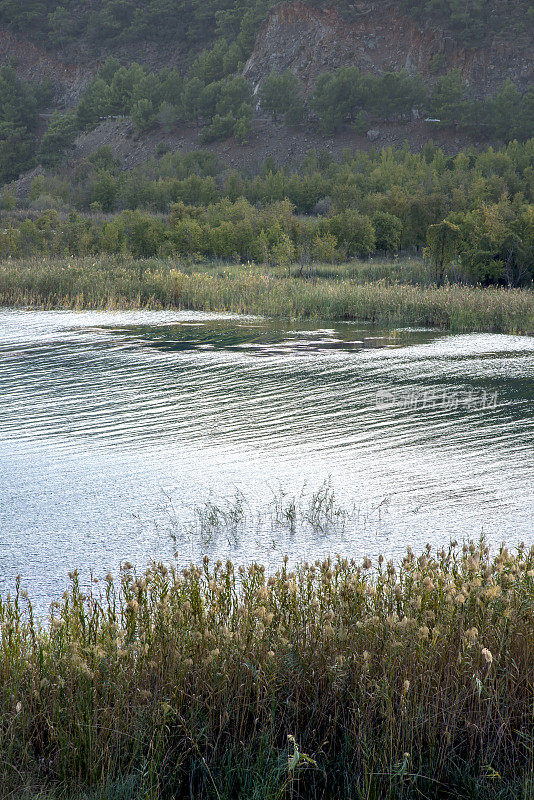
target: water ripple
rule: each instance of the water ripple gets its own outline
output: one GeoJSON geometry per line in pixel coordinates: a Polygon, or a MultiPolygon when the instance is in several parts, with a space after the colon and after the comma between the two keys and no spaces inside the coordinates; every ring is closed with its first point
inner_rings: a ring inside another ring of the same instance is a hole
{"type": "Polygon", "coordinates": [[[103,571],[125,557],[144,563],[150,556],[168,557],[173,550],[168,529],[168,503],[172,501],[174,533],[178,529],[182,558],[197,557],[204,544],[192,540],[186,524],[195,502],[241,489],[256,510],[266,503],[275,484],[291,494],[321,484],[329,475],[340,501],[363,510],[354,524],[321,538],[297,534],[290,540],[261,527],[238,543],[214,542],[211,546],[243,558],[272,558],[285,547],[295,556],[312,557],[331,551],[356,555],[379,548],[398,554],[405,545],[485,533],[492,541],[534,539],[533,464],[534,338],[480,334],[454,336],[432,331],[380,331],[357,324],[285,326],[256,318],[165,312],[31,312],[2,310],[0,320],[0,584],[11,585],[18,571],[44,597],[52,595],[73,565],[103,571]],[[422,397],[425,392],[437,397],[476,397],[471,405],[403,403],[401,398],[422,397]],[[496,397],[495,406],[481,407],[483,393],[496,397]],[[386,391],[394,400],[383,408],[376,398],[386,391]]]}

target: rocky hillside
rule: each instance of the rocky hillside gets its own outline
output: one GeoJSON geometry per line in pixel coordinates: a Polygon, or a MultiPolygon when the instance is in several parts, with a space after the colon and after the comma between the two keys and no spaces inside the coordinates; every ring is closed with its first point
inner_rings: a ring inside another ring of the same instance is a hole
{"type": "Polygon", "coordinates": [[[67,61],[52,49],[48,50],[38,46],[4,28],[0,28],[0,67],[13,65],[19,76],[30,82],[37,82],[47,78],[52,81],[55,91],[55,101],[58,107],[64,107],[73,106],[78,100],[87,85],[90,78],[97,68],[96,64],[88,66],[84,64],[77,64],[72,61],[67,61]]]}
{"type": "Polygon", "coordinates": [[[0,26],[0,68],[13,64],[19,76],[30,81],[41,81],[44,77],[51,80],[55,90],[55,105],[61,109],[75,106],[78,102],[89,82],[107,56],[112,55],[124,64],[137,62],[147,66],[150,70],[159,70],[166,67],[176,67],[185,71],[187,62],[198,49],[193,49],[187,54],[183,47],[177,47],[175,43],[164,43],[157,45],[153,42],[147,41],[127,46],[120,44],[95,53],[82,41],[77,53],[71,48],[59,48],[51,42],[44,46],[14,33],[6,27],[0,26]]]}
{"type": "MultiPolygon", "coordinates": [[[[402,74],[420,81],[427,95],[441,78],[455,69],[467,83],[465,100],[490,97],[509,79],[521,94],[534,85],[533,9],[529,0],[480,0],[476,4],[468,0],[359,0],[309,0],[274,4],[269,0],[140,0],[135,5],[124,0],[94,0],[82,5],[66,0],[60,8],[53,0],[0,0],[0,67],[11,65],[27,86],[18,86],[7,76],[11,98],[0,98],[0,184],[22,176],[18,186],[29,187],[30,176],[50,167],[64,170],[106,144],[126,169],[154,155],[158,146],[186,152],[203,146],[215,152],[230,166],[255,170],[267,155],[283,165],[301,157],[311,149],[326,149],[338,157],[345,148],[362,149],[407,143],[418,151],[430,138],[451,154],[468,146],[510,140],[515,134],[488,132],[492,109],[474,108],[480,119],[459,124],[453,112],[438,127],[424,120],[433,104],[403,103],[390,113],[380,107],[381,88],[375,86],[373,103],[345,111],[342,123],[321,129],[312,96],[318,77],[345,67],[358,68],[364,77],[402,74]],[[288,70],[299,79],[302,109],[299,123],[284,125],[259,102],[267,76],[288,70]],[[51,85],[50,93],[35,91],[33,119],[24,114],[25,96],[45,78],[51,85]],[[133,65],[137,71],[135,92],[131,75],[111,84],[118,67],[133,65]],[[243,83],[235,83],[221,107],[220,97],[226,83],[237,78],[243,83]],[[164,69],[175,69],[164,88],[157,83],[164,69]],[[102,83],[102,69],[111,56],[116,65],[107,68],[107,82],[102,83]],[[42,145],[54,124],[54,134],[42,145]],[[65,115],[58,121],[55,110],[65,115]],[[80,100],[86,107],[80,115],[80,100]]],[[[521,96],[504,98],[502,117],[509,120],[522,101],[521,96]]],[[[532,89],[526,128],[532,115],[534,135],[534,94],[532,89]]],[[[440,101],[446,104],[449,88],[445,87],[440,101]]]]}
{"type": "Polygon", "coordinates": [[[528,33],[511,38],[507,31],[491,34],[481,47],[466,45],[445,28],[437,26],[433,21],[418,22],[402,10],[397,2],[357,2],[353,7],[353,21],[348,22],[336,7],[317,7],[300,2],[279,4],[271,11],[258,36],[254,50],[243,73],[257,84],[272,71],[280,72],[288,68],[295,72],[310,90],[318,74],[352,64],[367,72],[378,73],[405,69],[412,74],[418,73],[430,81],[439,73],[458,67],[477,95],[489,93],[509,78],[520,86],[525,86],[534,79],[534,50],[532,38],[528,33]]]}
{"type": "MultiPolygon", "coordinates": [[[[244,68],[244,74],[257,84],[272,70],[279,71],[289,68],[297,74],[309,90],[319,73],[351,64],[372,73],[405,69],[431,80],[438,74],[452,68],[459,68],[477,94],[491,92],[509,78],[522,88],[534,80],[534,48],[532,28],[524,25],[522,31],[510,24],[493,31],[489,28],[482,42],[466,45],[464,37],[451,30],[445,16],[438,22],[431,15],[419,14],[416,20],[403,0],[365,0],[349,4],[340,0],[307,2],[284,2],[272,7],[258,33],[253,50],[244,68]]],[[[156,30],[134,42],[123,34],[114,38],[90,39],[88,32],[82,29],[76,39],[62,42],[50,33],[37,36],[33,27],[5,25],[6,13],[0,15],[0,67],[12,62],[21,76],[35,80],[47,75],[57,87],[57,98],[60,105],[74,104],[106,55],[115,55],[123,64],[136,61],[154,69],[177,66],[183,71],[196,52],[213,38],[214,31],[205,31],[204,42],[192,39],[187,46],[177,32],[171,40],[157,41],[156,30]]],[[[522,1],[499,4],[509,8],[510,21],[523,16],[522,1]]]]}

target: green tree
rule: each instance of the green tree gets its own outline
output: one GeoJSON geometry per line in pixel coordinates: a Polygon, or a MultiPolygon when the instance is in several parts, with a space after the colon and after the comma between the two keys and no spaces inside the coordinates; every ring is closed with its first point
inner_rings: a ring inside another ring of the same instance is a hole
{"type": "Polygon", "coordinates": [[[248,103],[243,103],[238,112],[237,118],[233,130],[234,137],[239,144],[247,144],[252,133],[253,111],[252,106],[248,103]]]}
{"type": "Polygon", "coordinates": [[[138,211],[127,211],[122,214],[120,218],[123,228],[128,248],[133,255],[140,258],[149,257],[157,254],[160,247],[165,240],[165,226],[162,220],[156,219],[143,214],[138,211]]]}
{"type": "Polygon", "coordinates": [[[201,100],[204,87],[201,80],[197,76],[184,81],[183,86],[182,99],[182,103],[185,119],[198,122],[200,114],[201,100]]]}
{"type": "Polygon", "coordinates": [[[312,243],[312,257],[314,261],[325,263],[333,263],[338,257],[337,245],[338,245],[337,239],[333,234],[325,233],[317,233],[314,237],[312,243]]]}
{"type": "Polygon", "coordinates": [[[451,218],[461,229],[462,238],[459,250],[461,263],[469,280],[487,285],[506,282],[510,285],[520,284],[525,277],[534,275],[534,209],[532,205],[521,208],[503,197],[498,203],[484,204],[464,214],[452,214],[451,218]]]}
{"type": "Polygon", "coordinates": [[[155,124],[157,117],[157,112],[152,102],[147,98],[140,98],[134,105],[131,111],[130,115],[134,124],[139,131],[145,131],[151,128],[155,124]]]}
{"type": "Polygon", "coordinates": [[[252,87],[249,81],[241,76],[237,76],[224,82],[220,89],[219,98],[216,107],[216,112],[221,115],[226,114],[232,114],[237,115],[242,113],[242,109],[244,104],[252,108],[252,87]]]}
{"type": "Polygon", "coordinates": [[[326,134],[330,134],[336,131],[344,121],[354,119],[360,111],[368,106],[373,93],[373,88],[376,82],[373,76],[365,75],[356,67],[344,67],[332,73],[323,73],[318,77],[310,103],[313,111],[319,116],[319,128],[326,134]]]}
{"type": "Polygon", "coordinates": [[[466,83],[459,69],[454,69],[444,75],[439,77],[433,87],[429,98],[428,105],[430,114],[447,124],[453,124],[458,120],[461,115],[461,104],[466,92],[466,83]]]}
{"type": "Polygon", "coordinates": [[[223,116],[216,114],[211,124],[211,125],[204,127],[199,137],[199,141],[204,144],[210,143],[215,141],[224,140],[232,136],[236,122],[235,118],[231,113],[223,116]]]}
{"type": "Polygon", "coordinates": [[[120,67],[116,70],[113,62],[111,66],[107,60],[103,66],[102,71],[102,75],[99,75],[109,87],[109,102],[112,113],[129,113],[134,101],[140,97],[133,97],[137,87],[145,77],[146,71],[142,66],[134,62],[128,67],[120,67]],[[111,83],[103,76],[112,74],[111,83]]]}
{"type": "Polygon", "coordinates": [[[162,127],[165,132],[170,132],[180,121],[181,117],[180,110],[176,107],[167,102],[163,102],[157,114],[157,123],[162,127]]]}
{"type": "Polygon", "coordinates": [[[259,95],[261,107],[272,114],[273,119],[276,121],[279,115],[284,115],[294,108],[302,108],[301,88],[297,77],[288,69],[281,73],[271,72],[260,86],[259,95]]]}
{"type": "Polygon", "coordinates": [[[277,240],[271,247],[271,257],[274,264],[281,270],[287,270],[289,276],[291,273],[291,265],[295,259],[295,247],[288,233],[282,231],[277,240]]]}
{"type": "Polygon", "coordinates": [[[372,222],[374,227],[376,240],[376,250],[393,252],[399,249],[401,241],[403,228],[402,221],[396,216],[387,212],[381,211],[376,211],[372,216],[372,222]]]}
{"type": "Polygon", "coordinates": [[[297,95],[293,103],[285,113],[284,117],[284,121],[287,126],[293,128],[298,128],[305,124],[307,117],[307,110],[304,101],[300,95],[297,95]]]}
{"type": "Polygon", "coordinates": [[[0,184],[16,178],[23,171],[33,166],[35,150],[35,138],[22,126],[18,126],[8,122],[0,122],[0,184]]]}
{"type": "Polygon", "coordinates": [[[224,60],[228,52],[228,44],[225,39],[221,39],[210,49],[206,49],[201,52],[192,66],[189,72],[190,77],[195,77],[200,79],[203,84],[207,84],[218,81],[228,74],[225,70],[225,64],[224,60]]]}
{"type": "Polygon", "coordinates": [[[371,220],[368,216],[361,214],[357,211],[352,209],[348,209],[343,212],[334,216],[330,220],[330,230],[336,236],[338,241],[346,247],[348,255],[357,255],[366,256],[375,250],[375,231],[371,220]]]}
{"type": "Polygon", "coordinates": [[[88,157],[88,160],[92,166],[97,172],[106,171],[115,173],[121,163],[113,156],[110,146],[106,145],[102,145],[88,157]]]}
{"type": "Polygon", "coordinates": [[[208,242],[208,238],[199,222],[189,217],[184,218],[176,221],[168,235],[169,240],[171,241],[175,251],[182,255],[201,253],[208,242]]]}
{"type": "Polygon", "coordinates": [[[237,250],[234,224],[223,220],[220,224],[209,229],[209,245],[213,255],[219,258],[232,258],[238,255],[237,250]]]}
{"type": "Polygon", "coordinates": [[[461,238],[461,231],[459,226],[447,220],[443,220],[441,223],[428,226],[427,241],[429,252],[434,269],[435,282],[440,287],[443,283],[446,270],[453,258],[458,254],[461,238]]]}
{"type": "MultiPolygon", "coordinates": [[[[507,80],[488,103],[488,120],[490,124],[491,133],[502,139],[510,139],[514,135],[522,135],[522,106],[523,98],[517,87],[511,80],[507,80]]],[[[530,129],[530,133],[534,133],[534,127],[530,129]]]]}
{"type": "Polygon", "coordinates": [[[56,6],[53,11],[48,14],[47,18],[50,40],[56,45],[63,46],[72,41],[76,33],[77,26],[75,18],[68,9],[62,6],[56,6]]]}
{"type": "Polygon", "coordinates": [[[38,105],[34,86],[18,77],[12,65],[0,69],[0,122],[10,123],[17,127],[23,127],[28,131],[33,131],[38,125],[38,105]]]}
{"type": "Polygon", "coordinates": [[[38,158],[43,165],[49,167],[59,163],[66,148],[72,145],[78,132],[77,117],[75,113],[71,111],[64,114],[56,112],[51,117],[46,131],[42,137],[38,153],[38,158]]]}
{"type": "Polygon", "coordinates": [[[102,78],[109,86],[112,82],[114,77],[121,67],[120,62],[114,57],[110,55],[100,67],[98,71],[98,77],[102,78]]]}
{"type": "Polygon", "coordinates": [[[107,171],[103,170],[96,175],[92,191],[92,201],[98,203],[100,208],[105,212],[109,212],[114,209],[119,183],[117,177],[107,171]]]}
{"type": "Polygon", "coordinates": [[[388,72],[381,76],[376,82],[372,81],[372,92],[370,100],[386,117],[410,112],[412,108],[422,104],[426,96],[426,90],[420,76],[410,76],[404,69],[397,72],[388,72]]]}
{"type": "Polygon", "coordinates": [[[100,119],[109,115],[113,107],[111,90],[102,78],[95,78],[89,85],[76,109],[77,123],[79,128],[83,129],[90,125],[97,123],[100,119]]]}

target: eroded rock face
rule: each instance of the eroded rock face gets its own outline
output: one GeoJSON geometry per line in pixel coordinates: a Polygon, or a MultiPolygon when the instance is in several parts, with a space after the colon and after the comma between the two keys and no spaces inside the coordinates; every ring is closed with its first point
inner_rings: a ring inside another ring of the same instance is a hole
{"type": "Polygon", "coordinates": [[[510,42],[503,36],[494,38],[487,47],[476,49],[461,45],[441,29],[427,25],[422,26],[401,12],[395,2],[361,2],[355,5],[355,20],[347,23],[335,9],[310,7],[301,1],[275,7],[261,30],[253,53],[245,67],[245,75],[257,85],[273,70],[279,72],[289,68],[297,74],[306,89],[310,90],[318,74],[353,64],[363,71],[377,74],[405,69],[412,73],[421,73],[426,79],[433,79],[432,61],[436,55],[440,57],[442,71],[458,67],[472,87],[474,94],[484,94],[497,88],[507,77],[522,86],[534,77],[532,45],[526,36],[524,42],[510,42]]]}
{"type": "Polygon", "coordinates": [[[56,94],[56,102],[61,106],[72,106],[78,101],[93,74],[98,68],[97,64],[90,67],[65,63],[50,53],[25,40],[20,40],[7,30],[0,28],[0,67],[13,63],[18,75],[30,81],[40,81],[46,77],[52,80],[56,94]]]}

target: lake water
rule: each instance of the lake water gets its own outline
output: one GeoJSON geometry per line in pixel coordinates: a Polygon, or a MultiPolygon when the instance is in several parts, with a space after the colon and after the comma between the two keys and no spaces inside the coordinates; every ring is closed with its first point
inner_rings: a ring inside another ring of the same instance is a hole
{"type": "Polygon", "coordinates": [[[377,330],[359,323],[275,323],[264,319],[177,312],[55,312],[0,310],[0,593],[12,588],[17,574],[41,607],[63,590],[69,569],[102,575],[126,559],[143,567],[151,557],[186,563],[206,553],[245,562],[254,559],[276,566],[287,552],[292,559],[314,559],[329,553],[359,557],[381,553],[397,558],[409,543],[414,549],[483,534],[493,543],[534,543],[534,337],[479,334],[453,335],[431,330],[377,330]],[[291,529],[292,501],[298,525],[291,529]]]}

